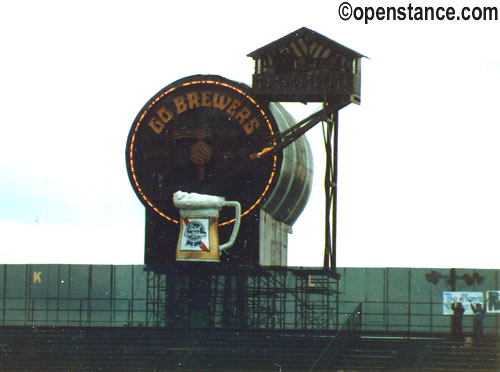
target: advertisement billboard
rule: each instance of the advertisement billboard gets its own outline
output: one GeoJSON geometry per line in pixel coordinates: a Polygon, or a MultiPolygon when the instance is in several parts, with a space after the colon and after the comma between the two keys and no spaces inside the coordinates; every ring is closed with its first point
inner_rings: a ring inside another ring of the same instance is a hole
{"type": "MultiPolygon", "coordinates": [[[[479,303],[483,305],[484,303],[484,297],[483,292],[471,292],[462,291],[458,292],[443,292],[443,315],[452,315],[453,312],[450,305],[454,302],[462,302],[462,304],[465,309],[464,315],[473,315],[473,312],[471,308],[470,303],[475,304],[479,303]]],[[[498,310],[500,313],[500,305],[498,310]]]]}

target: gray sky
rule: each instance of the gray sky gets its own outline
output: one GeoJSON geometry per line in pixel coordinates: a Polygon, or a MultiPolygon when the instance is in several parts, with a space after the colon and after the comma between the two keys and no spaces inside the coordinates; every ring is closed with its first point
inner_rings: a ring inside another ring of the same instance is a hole
{"type": "MultiPolygon", "coordinates": [[[[339,1],[306,1],[253,1],[241,5],[228,1],[209,2],[125,1],[29,1],[3,2],[0,6],[0,128],[0,263],[94,263],[141,264],[143,259],[144,208],[135,195],[127,177],[124,152],[128,132],[137,113],[148,100],[163,87],[180,78],[195,74],[215,74],[250,84],[254,61],[246,54],[303,26],[310,28],[371,58],[362,60],[362,105],[352,105],[340,111],[338,210],[338,265],[365,267],[449,267],[498,268],[500,255],[500,173],[497,166],[500,159],[499,91],[500,81],[499,21],[354,21],[342,21],[338,14],[339,1]]],[[[289,238],[289,265],[321,266],[323,251],[323,210],[323,145],[319,126],[307,134],[313,148],[316,175],[313,192],[305,212],[296,223],[289,238]]],[[[315,110],[315,105],[289,104],[285,105],[298,121],[315,110]]],[[[352,6],[408,6],[403,1],[351,1],[352,6]]],[[[447,1],[440,6],[492,6],[485,2],[447,1]]],[[[412,6],[439,5],[424,0],[412,6]]]]}

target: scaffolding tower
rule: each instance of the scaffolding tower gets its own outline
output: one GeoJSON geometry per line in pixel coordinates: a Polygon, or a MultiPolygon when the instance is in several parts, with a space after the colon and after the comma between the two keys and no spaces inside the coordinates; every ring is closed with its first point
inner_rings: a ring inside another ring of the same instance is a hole
{"type": "Polygon", "coordinates": [[[337,330],[339,323],[338,301],[339,289],[339,276],[330,270],[275,267],[232,267],[190,264],[165,268],[161,270],[147,268],[147,326],[174,328],[196,328],[306,330],[329,331],[337,330]]]}

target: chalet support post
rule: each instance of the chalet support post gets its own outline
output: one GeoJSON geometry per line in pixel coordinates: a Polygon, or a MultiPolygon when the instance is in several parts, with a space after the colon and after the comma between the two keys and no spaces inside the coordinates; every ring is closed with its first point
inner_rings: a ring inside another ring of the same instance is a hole
{"type": "Polygon", "coordinates": [[[323,124],[323,134],[325,145],[325,151],[326,157],[324,186],[325,192],[325,242],[324,263],[323,265],[326,269],[330,264],[330,258],[332,251],[332,243],[330,231],[331,227],[330,222],[330,216],[332,204],[331,183],[332,157],[332,127],[330,122],[327,119],[323,124]]]}
{"type": "Polygon", "coordinates": [[[334,134],[333,163],[332,186],[332,227],[332,248],[331,263],[331,267],[335,272],[337,267],[336,254],[337,232],[337,181],[338,159],[338,132],[339,126],[338,115],[338,111],[335,111],[331,117],[334,127],[334,134]]]}
{"type": "Polygon", "coordinates": [[[336,241],[337,219],[337,179],[338,129],[338,112],[336,109],[333,113],[329,114],[323,124],[323,133],[324,137],[326,158],[325,175],[325,240],[324,267],[336,270],[336,241]]]}

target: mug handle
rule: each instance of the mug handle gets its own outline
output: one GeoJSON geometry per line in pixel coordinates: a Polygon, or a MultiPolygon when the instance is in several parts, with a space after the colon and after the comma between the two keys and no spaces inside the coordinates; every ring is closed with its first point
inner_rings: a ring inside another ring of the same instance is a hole
{"type": "Polygon", "coordinates": [[[233,201],[228,201],[224,202],[223,207],[227,207],[226,206],[235,208],[235,220],[233,230],[231,234],[229,241],[219,246],[220,251],[222,251],[226,249],[231,247],[234,243],[236,239],[239,229],[240,223],[241,207],[239,202],[233,201]]]}

